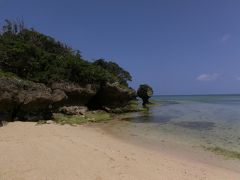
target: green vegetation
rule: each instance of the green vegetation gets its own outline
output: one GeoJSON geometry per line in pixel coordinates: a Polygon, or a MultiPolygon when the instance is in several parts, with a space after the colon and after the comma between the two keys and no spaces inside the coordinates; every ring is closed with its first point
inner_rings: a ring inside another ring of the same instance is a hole
{"type": "Polygon", "coordinates": [[[84,115],[73,115],[55,114],[54,117],[54,121],[60,124],[68,124],[73,125],[87,123],[95,122],[99,122],[106,121],[111,119],[111,115],[108,113],[104,111],[90,111],[84,115]]]}
{"type": "Polygon", "coordinates": [[[23,21],[14,22],[14,21],[5,20],[5,23],[0,33],[0,66],[1,74],[10,73],[17,75],[21,78],[36,82],[39,82],[47,84],[58,81],[68,81],[85,84],[90,83],[100,84],[110,82],[110,83],[117,82],[123,86],[127,86],[127,81],[131,81],[132,78],[130,74],[113,62],[106,62],[103,58],[92,63],[83,59],[81,56],[80,51],[76,51],[65,44],[58,41],[51,37],[38,32],[32,28],[26,28],[23,21]]]}
{"type": "Polygon", "coordinates": [[[101,67],[115,76],[117,83],[118,81],[121,85],[128,86],[127,81],[132,81],[132,78],[129,72],[126,71],[117,64],[113,62],[107,62],[102,59],[98,59],[100,60],[96,60],[93,64],[101,67]]]}
{"type": "Polygon", "coordinates": [[[144,108],[140,106],[139,105],[138,101],[136,100],[131,100],[126,106],[119,108],[120,107],[116,108],[111,108],[113,109],[107,108],[105,106],[105,110],[108,112],[116,114],[120,114],[124,113],[135,112],[146,111],[146,108],[144,108]]]}
{"type": "Polygon", "coordinates": [[[0,70],[0,77],[12,77],[16,75],[12,73],[11,72],[7,72],[1,71],[1,68],[0,70]]]}
{"type": "Polygon", "coordinates": [[[130,109],[135,110],[139,109],[139,107],[140,109],[139,104],[137,100],[131,100],[128,105],[130,109]]]}
{"type": "Polygon", "coordinates": [[[231,158],[238,159],[240,160],[240,152],[229,150],[219,147],[207,147],[203,146],[204,149],[212,152],[218,155],[221,155],[227,158],[231,158]]]}

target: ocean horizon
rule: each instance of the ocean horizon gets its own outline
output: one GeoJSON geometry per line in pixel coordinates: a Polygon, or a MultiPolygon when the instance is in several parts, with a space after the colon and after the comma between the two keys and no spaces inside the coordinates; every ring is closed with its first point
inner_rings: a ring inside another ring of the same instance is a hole
{"type": "Polygon", "coordinates": [[[153,96],[152,98],[160,96],[237,96],[239,95],[240,97],[240,92],[239,94],[237,93],[215,93],[211,94],[159,94],[153,95],[153,96]]]}

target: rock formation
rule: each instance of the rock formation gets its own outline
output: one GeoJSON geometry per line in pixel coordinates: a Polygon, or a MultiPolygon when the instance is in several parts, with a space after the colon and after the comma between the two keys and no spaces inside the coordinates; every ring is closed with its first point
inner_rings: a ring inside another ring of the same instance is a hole
{"type": "Polygon", "coordinates": [[[61,101],[57,101],[59,102],[55,103],[55,106],[59,107],[60,106],[81,106],[85,105],[96,95],[98,90],[99,90],[99,86],[97,85],[88,84],[86,85],[80,85],[76,83],[64,82],[60,83],[54,83],[51,85],[51,89],[54,91],[56,91],[64,93],[66,96],[66,98],[61,101]]]}
{"type": "Polygon", "coordinates": [[[114,84],[107,83],[100,88],[96,95],[88,104],[90,108],[95,109],[110,109],[119,108],[127,106],[130,100],[132,100],[136,99],[136,91],[130,88],[125,87],[121,87],[118,83],[114,83],[114,84]]]}
{"type": "MultiPolygon", "coordinates": [[[[22,80],[18,78],[12,77],[1,77],[0,80],[0,119],[8,120],[9,121],[17,119],[26,120],[51,119],[51,112],[52,104],[54,103],[53,94],[52,90],[44,85],[45,84],[36,83],[29,81],[22,80]]],[[[58,97],[60,101],[66,97],[63,95],[58,97]]]]}
{"type": "Polygon", "coordinates": [[[153,90],[150,86],[146,84],[141,84],[143,85],[140,85],[137,91],[137,95],[141,98],[143,102],[143,106],[144,106],[149,103],[149,99],[153,94],[153,90]]]}
{"type": "Polygon", "coordinates": [[[69,45],[59,41],[54,38],[37,31],[32,28],[24,27],[23,23],[7,20],[6,19],[0,33],[0,123],[2,119],[6,121],[21,120],[25,121],[32,120],[39,120],[50,119],[54,113],[60,112],[67,114],[79,114],[83,113],[83,109],[104,110],[119,112],[128,110],[128,104],[132,107],[130,101],[136,98],[136,92],[132,89],[128,87],[128,81],[132,80],[131,74],[120,66],[115,62],[99,59],[95,61],[90,61],[83,58],[79,50],[72,49],[69,45]]]}
{"type": "Polygon", "coordinates": [[[88,110],[88,108],[84,106],[64,106],[65,107],[61,107],[59,110],[60,113],[68,115],[84,115],[88,110]]]}
{"type": "Polygon", "coordinates": [[[93,109],[115,108],[124,107],[128,104],[129,100],[136,99],[136,93],[133,89],[120,87],[118,84],[107,84],[100,87],[100,86],[88,84],[82,86],[78,84],[65,82],[52,84],[48,88],[46,85],[29,81],[14,77],[0,77],[0,126],[2,121],[11,121],[16,120],[29,121],[51,119],[52,113],[57,112],[68,114],[84,114],[87,110],[87,106],[93,109]]]}

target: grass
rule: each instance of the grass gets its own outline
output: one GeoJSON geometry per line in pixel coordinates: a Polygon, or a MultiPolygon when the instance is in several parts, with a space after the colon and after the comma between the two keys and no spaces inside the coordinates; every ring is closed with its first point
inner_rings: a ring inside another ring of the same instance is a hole
{"type": "Polygon", "coordinates": [[[204,149],[212,152],[218,155],[221,155],[227,158],[238,159],[240,160],[240,152],[229,150],[219,147],[207,147],[203,146],[204,149]]]}
{"type": "Polygon", "coordinates": [[[87,113],[85,114],[87,115],[73,115],[55,114],[54,117],[54,121],[60,124],[67,124],[74,125],[86,123],[99,122],[106,121],[111,119],[111,115],[109,113],[102,111],[91,111],[87,113]]]}

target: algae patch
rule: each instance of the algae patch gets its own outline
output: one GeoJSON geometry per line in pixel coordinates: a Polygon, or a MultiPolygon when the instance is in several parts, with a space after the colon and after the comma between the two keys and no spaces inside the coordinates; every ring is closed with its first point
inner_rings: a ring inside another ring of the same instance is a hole
{"type": "Polygon", "coordinates": [[[54,114],[54,120],[56,123],[63,124],[68,124],[73,125],[87,123],[106,121],[111,119],[111,115],[108,113],[104,111],[91,111],[89,112],[88,112],[84,115],[70,115],[58,114],[54,114]]]}
{"type": "Polygon", "coordinates": [[[218,155],[221,155],[227,158],[238,159],[240,160],[240,152],[229,150],[219,147],[209,147],[203,146],[204,149],[208,151],[212,152],[218,155]]]}
{"type": "Polygon", "coordinates": [[[174,125],[185,128],[197,130],[203,131],[201,130],[211,130],[215,127],[215,123],[214,122],[198,121],[193,122],[191,121],[182,121],[180,122],[175,122],[174,125]]]}

